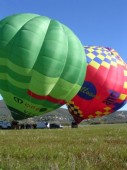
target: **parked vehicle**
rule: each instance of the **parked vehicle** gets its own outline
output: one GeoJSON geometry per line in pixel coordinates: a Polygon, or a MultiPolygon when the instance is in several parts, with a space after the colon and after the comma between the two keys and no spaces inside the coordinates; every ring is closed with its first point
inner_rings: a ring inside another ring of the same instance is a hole
{"type": "Polygon", "coordinates": [[[62,128],[64,127],[60,125],[62,124],[50,123],[52,124],[48,123],[47,127],[51,129],[62,128]]]}
{"type": "Polygon", "coordinates": [[[36,128],[39,129],[47,128],[47,123],[45,122],[37,122],[37,124],[36,128]]]}
{"type": "Polygon", "coordinates": [[[11,129],[11,123],[7,121],[0,121],[0,129],[11,129]]]}

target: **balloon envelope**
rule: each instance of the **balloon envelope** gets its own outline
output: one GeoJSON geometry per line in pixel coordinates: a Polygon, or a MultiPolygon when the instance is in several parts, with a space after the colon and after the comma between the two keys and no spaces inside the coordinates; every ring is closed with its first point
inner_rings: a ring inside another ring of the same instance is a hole
{"type": "Polygon", "coordinates": [[[34,116],[40,115],[55,109],[66,103],[67,101],[71,100],[80,89],[83,82],[86,69],[86,64],[84,51],[81,43],[74,33],[68,28],[64,25],[57,21],[46,17],[35,14],[16,14],[8,17],[0,21],[0,85],[1,93],[8,107],[11,110],[13,118],[18,120],[23,119],[34,116]]]}
{"type": "Polygon", "coordinates": [[[94,118],[110,114],[110,113],[114,112],[119,109],[126,103],[127,99],[127,66],[125,63],[119,55],[114,49],[101,47],[94,46],[90,46],[84,48],[86,54],[87,62],[87,70],[83,85],[77,95],[70,101],[67,104],[69,111],[74,118],[77,123],[81,123],[80,122],[85,119],[94,118]]]}

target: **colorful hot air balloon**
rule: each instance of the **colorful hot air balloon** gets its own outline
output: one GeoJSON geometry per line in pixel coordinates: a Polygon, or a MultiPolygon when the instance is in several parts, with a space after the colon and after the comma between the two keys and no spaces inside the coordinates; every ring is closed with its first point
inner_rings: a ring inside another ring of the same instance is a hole
{"type": "Polygon", "coordinates": [[[64,104],[68,101],[72,99],[80,89],[84,80],[86,69],[86,62],[84,50],[81,43],[71,30],[64,25],[57,21],[44,16],[33,14],[19,14],[10,16],[0,21],[0,87],[2,96],[8,107],[11,111],[13,118],[18,120],[39,115],[48,112],[57,108],[64,104]]]}
{"type": "Polygon", "coordinates": [[[101,116],[107,115],[121,108],[127,101],[127,66],[116,51],[114,49],[101,47],[93,46],[89,46],[91,47],[85,47],[85,51],[87,60],[87,70],[85,79],[81,89],[80,90],[76,96],[70,101],[67,104],[69,111],[74,118],[77,124],[81,122],[82,120],[91,118],[95,118],[101,116]]]}

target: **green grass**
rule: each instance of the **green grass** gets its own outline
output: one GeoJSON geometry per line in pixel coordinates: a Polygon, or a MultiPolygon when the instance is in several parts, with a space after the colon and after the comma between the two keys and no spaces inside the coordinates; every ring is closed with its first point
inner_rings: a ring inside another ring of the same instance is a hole
{"type": "Polygon", "coordinates": [[[73,129],[69,128],[59,129],[25,130],[0,130],[0,170],[126,170],[127,168],[127,124],[117,124],[115,125],[92,125],[80,127],[77,129],[73,129]]]}

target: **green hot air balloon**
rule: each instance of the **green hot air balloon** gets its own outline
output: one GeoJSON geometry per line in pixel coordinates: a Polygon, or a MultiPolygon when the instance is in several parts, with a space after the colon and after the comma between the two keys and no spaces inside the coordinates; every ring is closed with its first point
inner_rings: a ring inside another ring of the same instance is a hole
{"type": "Polygon", "coordinates": [[[85,55],[82,44],[72,31],[67,27],[61,23],[57,21],[44,16],[42,16],[35,14],[18,14],[7,17],[0,21],[0,88],[0,92],[3,98],[11,112],[14,119],[19,120],[24,119],[30,117],[37,116],[48,112],[60,107],[73,98],[81,88],[84,78],[86,70],[86,62],[85,55]]]}

